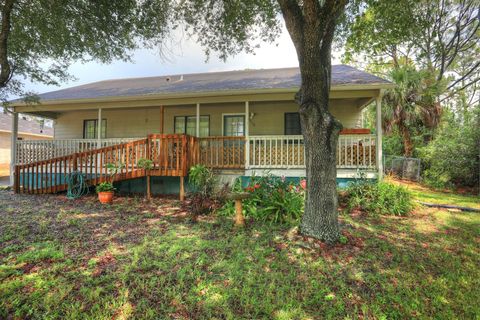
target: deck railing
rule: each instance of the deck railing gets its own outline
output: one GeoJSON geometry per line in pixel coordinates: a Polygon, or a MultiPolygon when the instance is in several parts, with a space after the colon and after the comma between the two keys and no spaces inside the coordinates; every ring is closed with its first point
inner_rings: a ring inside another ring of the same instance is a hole
{"type": "Polygon", "coordinates": [[[89,185],[95,185],[106,180],[108,176],[107,163],[122,163],[123,165],[117,175],[115,175],[115,180],[121,180],[145,176],[146,174],[154,176],[178,176],[182,177],[187,175],[189,166],[195,161],[195,155],[191,154],[195,150],[195,138],[184,135],[150,135],[145,139],[141,139],[92,150],[74,153],[68,155],[15,166],[15,183],[14,188],[17,193],[53,193],[67,190],[67,176],[73,172],[81,172],[89,185]],[[138,166],[138,161],[143,158],[153,160],[153,169],[148,172],[138,166]]]}
{"type": "Polygon", "coordinates": [[[350,134],[340,135],[337,147],[337,168],[361,168],[372,169],[376,167],[376,136],[372,134],[364,134],[362,135],[350,134]]]}
{"type": "Polygon", "coordinates": [[[74,153],[83,152],[95,149],[107,147],[131,141],[142,139],[143,138],[112,138],[108,139],[103,139],[99,140],[95,139],[72,139],[50,140],[21,140],[17,141],[17,152],[16,156],[17,164],[26,164],[69,155],[74,153]]]}
{"type": "MultiPolygon", "coordinates": [[[[249,154],[249,160],[248,167],[253,169],[258,168],[305,168],[305,153],[303,136],[299,135],[280,135],[276,136],[252,136],[248,137],[249,154]]],[[[375,139],[374,135],[368,134],[356,135],[347,134],[340,135],[337,148],[337,168],[375,168],[376,164],[375,139]]]]}
{"type": "Polygon", "coordinates": [[[198,138],[199,157],[198,161],[202,164],[217,169],[241,169],[245,167],[245,137],[238,137],[220,136],[218,137],[206,137],[198,138]]]}
{"type": "MultiPolygon", "coordinates": [[[[278,135],[239,137],[207,137],[197,138],[185,135],[186,142],[182,135],[164,134],[162,135],[149,135],[150,153],[154,162],[154,172],[159,175],[166,173],[184,175],[183,171],[188,169],[193,164],[200,163],[215,169],[240,169],[283,168],[288,169],[305,168],[305,153],[303,135],[278,135]],[[181,170],[173,173],[172,170],[181,170]]],[[[47,160],[98,149],[99,141],[91,139],[75,139],[73,140],[25,140],[17,142],[17,164],[27,164],[47,160]]],[[[342,134],[339,138],[337,150],[337,168],[376,168],[376,159],[375,136],[370,134],[342,134]]],[[[101,139],[100,146],[104,148],[142,139],[131,138],[101,139]]]]}

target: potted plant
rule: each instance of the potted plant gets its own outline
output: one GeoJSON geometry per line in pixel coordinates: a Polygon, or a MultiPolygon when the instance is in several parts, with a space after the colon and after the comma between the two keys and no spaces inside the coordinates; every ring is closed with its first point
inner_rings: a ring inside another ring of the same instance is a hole
{"type": "Polygon", "coordinates": [[[115,189],[112,183],[107,181],[106,181],[101,183],[96,186],[96,193],[97,191],[99,201],[103,204],[108,204],[112,203],[115,189]]]}
{"type": "Polygon", "coordinates": [[[99,201],[103,204],[108,204],[112,203],[115,189],[113,185],[114,180],[116,175],[124,166],[122,163],[118,162],[119,163],[108,163],[106,166],[108,172],[107,181],[102,182],[96,186],[96,193],[97,191],[99,201]]]}

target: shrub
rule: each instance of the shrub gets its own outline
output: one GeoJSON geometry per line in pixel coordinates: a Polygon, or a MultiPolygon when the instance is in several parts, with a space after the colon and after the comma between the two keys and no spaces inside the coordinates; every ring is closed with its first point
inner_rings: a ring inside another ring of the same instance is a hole
{"type": "Polygon", "coordinates": [[[137,167],[143,169],[148,170],[152,170],[153,168],[153,161],[149,159],[144,158],[140,158],[137,163],[137,167]]]}
{"type": "Polygon", "coordinates": [[[190,201],[188,205],[188,209],[192,214],[194,222],[199,215],[207,214],[214,211],[222,206],[224,202],[224,197],[227,187],[222,188],[222,190],[217,190],[218,180],[214,173],[208,168],[202,165],[196,165],[191,167],[189,173],[189,182],[192,190],[189,193],[190,201]]]}
{"type": "Polygon", "coordinates": [[[414,207],[411,193],[404,187],[385,182],[378,182],[380,183],[361,181],[353,182],[347,187],[343,196],[343,200],[349,210],[357,208],[368,214],[381,214],[402,216],[406,215],[412,211],[414,207]]]}
{"type": "Polygon", "coordinates": [[[107,192],[114,191],[116,190],[113,185],[113,180],[114,182],[115,177],[125,166],[123,163],[119,162],[115,163],[107,163],[106,166],[108,172],[107,181],[101,183],[96,186],[96,191],[97,193],[102,192],[107,192]]]}
{"type": "Polygon", "coordinates": [[[112,183],[110,182],[102,182],[96,186],[96,192],[98,193],[102,192],[106,192],[115,191],[115,189],[112,183]]]}
{"type": "MultiPolygon", "coordinates": [[[[247,187],[242,188],[241,182],[238,178],[233,188],[233,192],[247,192],[252,195],[242,202],[246,217],[251,217],[255,219],[272,223],[296,223],[303,213],[304,203],[305,184],[302,179],[298,185],[292,182],[287,182],[284,177],[279,177],[268,174],[264,176],[252,176],[247,187]]],[[[233,203],[229,202],[224,209],[223,213],[233,213],[233,203]]]]}
{"type": "Polygon", "coordinates": [[[448,112],[445,116],[445,119],[434,138],[427,147],[421,149],[419,153],[425,168],[423,175],[424,183],[431,187],[438,188],[452,188],[456,186],[467,186],[469,187],[478,186],[479,180],[479,154],[480,132],[479,128],[480,118],[480,108],[466,113],[461,117],[448,112]]]}

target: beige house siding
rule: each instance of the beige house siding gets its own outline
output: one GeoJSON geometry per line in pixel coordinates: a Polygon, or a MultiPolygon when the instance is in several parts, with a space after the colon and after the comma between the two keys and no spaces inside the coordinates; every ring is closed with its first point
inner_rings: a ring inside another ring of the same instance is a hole
{"type": "MultiPolygon", "coordinates": [[[[119,109],[102,109],[102,118],[107,119],[107,138],[143,137],[150,133],[158,133],[160,129],[160,107],[153,108],[119,109]]],[[[298,111],[298,106],[292,101],[250,102],[250,112],[255,114],[250,121],[250,135],[279,135],[284,134],[284,113],[298,111]]],[[[55,139],[76,139],[83,138],[83,124],[86,119],[97,119],[98,115],[97,110],[75,111],[63,113],[55,120],[55,139]]],[[[208,104],[200,104],[200,114],[210,116],[210,135],[214,136],[223,135],[223,114],[245,113],[245,105],[242,101],[238,103],[208,104]]],[[[361,126],[361,111],[352,100],[331,100],[331,113],[341,121],[345,128],[355,128],[361,126]]],[[[164,113],[164,133],[174,133],[174,116],[196,115],[196,105],[186,105],[184,106],[166,106],[164,113]]]]}
{"type": "MultiPolygon", "coordinates": [[[[0,176],[8,176],[10,171],[11,149],[11,134],[8,132],[0,132],[0,176]]],[[[23,134],[18,134],[18,137],[27,140],[39,140],[52,139],[44,136],[39,136],[23,134]]]]}

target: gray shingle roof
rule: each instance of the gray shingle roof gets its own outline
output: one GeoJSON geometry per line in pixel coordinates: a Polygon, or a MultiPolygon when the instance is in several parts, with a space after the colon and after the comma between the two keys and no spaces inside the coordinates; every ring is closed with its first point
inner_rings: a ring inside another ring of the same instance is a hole
{"type": "MultiPolygon", "coordinates": [[[[53,137],[54,132],[53,128],[46,126],[42,128],[39,122],[31,120],[26,120],[20,116],[18,125],[19,129],[18,128],[19,133],[30,134],[45,135],[53,137]]],[[[5,131],[12,132],[12,115],[3,113],[0,109],[0,131],[5,131]]]]}
{"type": "MultiPolygon", "coordinates": [[[[300,72],[298,68],[281,68],[279,69],[264,69],[218,72],[136,78],[130,78],[101,81],[46,93],[39,95],[40,99],[47,100],[82,99],[108,97],[130,96],[156,94],[194,93],[199,92],[211,92],[235,90],[280,89],[298,88],[300,84],[300,72]]],[[[332,69],[332,86],[350,85],[389,84],[388,81],[352,67],[344,65],[334,65],[332,69]]]]}

